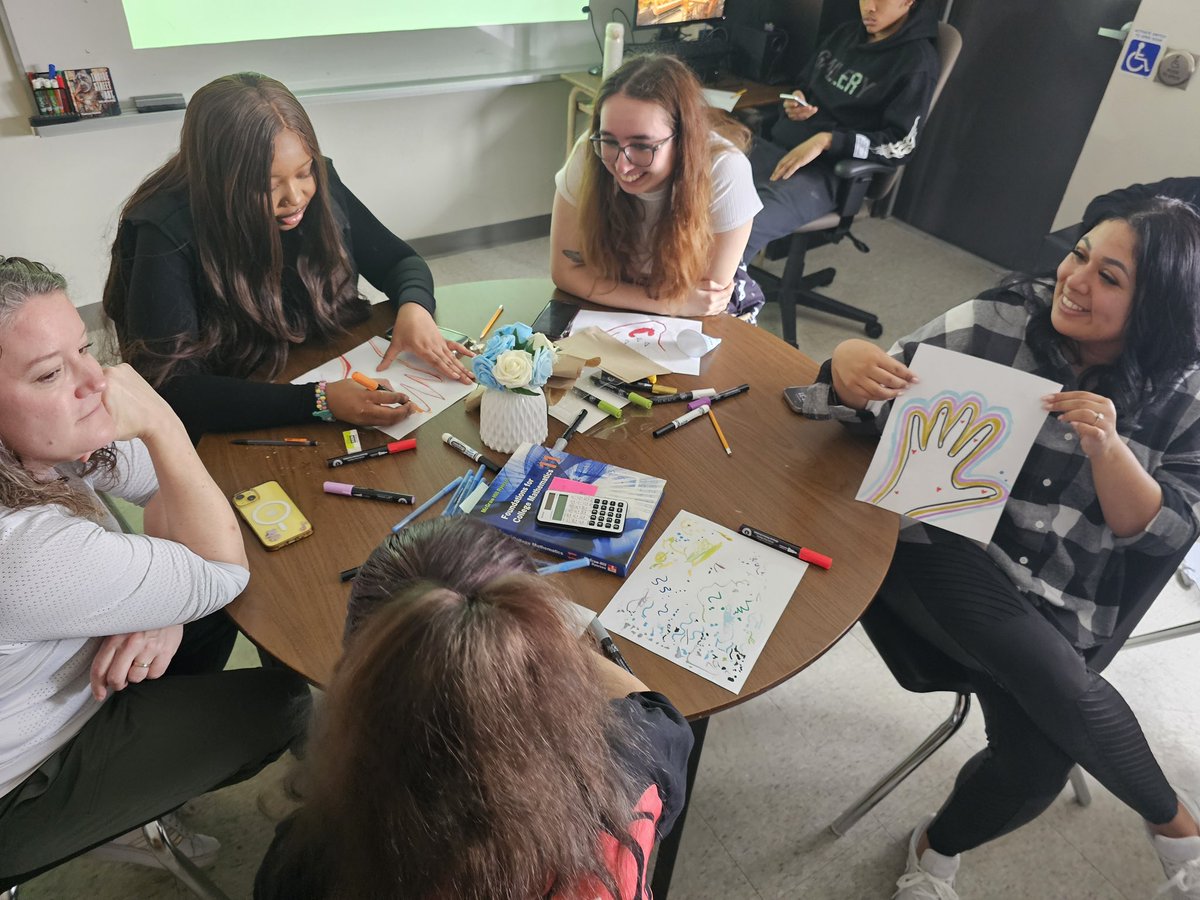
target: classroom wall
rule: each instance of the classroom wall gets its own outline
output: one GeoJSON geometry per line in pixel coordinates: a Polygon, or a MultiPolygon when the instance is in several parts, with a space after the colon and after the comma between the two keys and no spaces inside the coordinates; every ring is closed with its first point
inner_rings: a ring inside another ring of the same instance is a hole
{"type": "MultiPolygon", "coordinates": [[[[1174,176],[1200,176],[1200,72],[1195,75],[1186,90],[1168,87],[1150,79],[1141,78],[1115,70],[1100,105],[1052,226],[1056,230],[1078,221],[1088,202],[1095,196],[1132,183],[1147,183],[1174,176]]],[[[1183,48],[1200,55],[1200,20],[1196,0],[1142,0],[1134,26],[1167,35],[1166,47],[1183,48]]]]}
{"type": "MultiPolygon", "coordinates": [[[[378,101],[315,102],[308,109],[325,154],[333,158],[343,179],[389,228],[410,239],[549,214],[553,196],[553,175],[563,158],[567,84],[554,82],[378,101]]],[[[21,68],[0,40],[0,193],[5,207],[0,219],[0,254],[29,256],[47,261],[67,275],[77,307],[99,302],[118,209],[140,179],[166,159],[178,144],[179,119],[48,138],[31,135],[26,121],[30,113],[21,68]]]]}

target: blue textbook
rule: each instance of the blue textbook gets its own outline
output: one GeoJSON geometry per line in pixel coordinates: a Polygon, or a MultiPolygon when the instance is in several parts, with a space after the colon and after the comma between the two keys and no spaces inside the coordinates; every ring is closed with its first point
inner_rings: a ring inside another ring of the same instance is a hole
{"type": "Polygon", "coordinates": [[[513,453],[471,514],[534,547],[564,558],[589,557],[593,566],[620,576],[625,576],[650,519],[660,502],[665,484],[664,480],[605,463],[551,450],[541,445],[524,444],[513,453]],[[603,536],[543,526],[535,520],[541,495],[556,477],[593,486],[598,495],[628,503],[624,530],[620,535],[603,536]]]}

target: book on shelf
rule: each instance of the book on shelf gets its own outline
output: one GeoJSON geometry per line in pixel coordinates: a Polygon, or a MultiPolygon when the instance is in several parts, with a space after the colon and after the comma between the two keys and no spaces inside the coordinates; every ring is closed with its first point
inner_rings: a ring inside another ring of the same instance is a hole
{"type": "Polygon", "coordinates": [[[665,484],[663,479],[564,452],[555,453],[545,446],[525,444],[518,448],[494,479],[488,491],[470,513],[517,539],[545,552],[564,558],[589,557],[592,566],[622,577],[626,575],[650,520],[661,500],[665,484]],[[547,527],[538,523],[536,517],[541,496],[555,479],[565,479],[582,486],[578,491],[624,501],[628,504],[624,531],[619,535],[607,536],[547,527]]]}

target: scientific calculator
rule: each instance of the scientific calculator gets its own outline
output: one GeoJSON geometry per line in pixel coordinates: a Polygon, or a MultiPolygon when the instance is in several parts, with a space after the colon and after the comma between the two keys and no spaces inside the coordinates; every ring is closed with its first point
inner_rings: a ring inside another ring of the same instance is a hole
{"type": "Polygon", "coordinates": [[[624,528],[627,506],[626,501],[586,495],[547,490],[543,496],[536,517],[540,524],[552,527],[609,535],[621,534],[624,528]]]}

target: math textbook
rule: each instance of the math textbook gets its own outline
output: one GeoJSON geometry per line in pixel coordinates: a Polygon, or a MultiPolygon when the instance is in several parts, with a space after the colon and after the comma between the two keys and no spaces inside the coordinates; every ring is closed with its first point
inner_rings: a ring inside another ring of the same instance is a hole
{"type": "Polygon", "coordinates": [[[543,446],[523,443],[511,456],[471,514],[535,548],[565,558],[589,557],[593,566],[622,577],[626,575],[649,521],[660,502],[665,485],[665,480],[609,464],[560,452],[556,453],[543,446]],[[543,526],[535,520],[541,495],[553,482],[555,487],[624,501],[628,504],[624,532],[615,536],[604,536],[543,526]]]}

